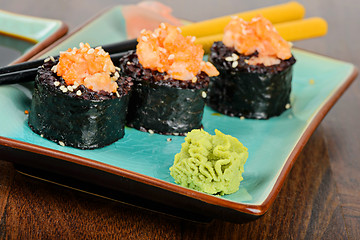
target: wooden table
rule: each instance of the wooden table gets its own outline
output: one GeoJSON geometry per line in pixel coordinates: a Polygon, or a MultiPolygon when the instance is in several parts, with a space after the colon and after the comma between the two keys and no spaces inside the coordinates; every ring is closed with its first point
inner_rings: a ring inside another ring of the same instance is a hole
{"type": "MultiPolygon", "coordinates": [[[[16,171],[12,163],[0,161],[0,239],[88,239],[92,238],[105,239],[326,239],[360,239],[360,91],[359,82],[356,80],[328,114],[309,140],[293,167],[282,189],[270,210],[260,219],[244,224],[237,224],[216,220],[209,224],[200,224],[178,219],[131,206],[97,197],[24,176],[16,171]]],[[[317,16],[325,18],[329,24],[329,32],[325,37],[297,42],[294,46],[360,65],[360,34],[356,24],[360,22],[359,7],[356,0],[320,0],[318,1],[302,1],[307,10],[306,17],[317,16]]],[[[38,0],[26,1],[16,0],[10,1],[0,0],[0,8],[20,13],[63,20],[69,25],[70,31],[103,9],[118,4],[128,4],[134,1],[101,0],[75,1],[54,1],[38,0]]],[[[189,0],[177,1],[167,1],[162,1],[173,8],[175,16],[195,21],[274,4],[285,1],[240,1],[235,0],[223,1],[209,0],[193,1],[189,0]]]]}

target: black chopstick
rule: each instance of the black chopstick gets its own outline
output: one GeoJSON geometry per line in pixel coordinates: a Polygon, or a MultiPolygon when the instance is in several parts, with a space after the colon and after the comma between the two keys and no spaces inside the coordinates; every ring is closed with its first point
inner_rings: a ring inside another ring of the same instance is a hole
{"type": "MultiPolygon", "coordinates": [[[[37,72],[37,68],[43,64],[44,59],[40,59],[38,60],[30,61],[8,66],[0,68],[0,85],[5,84],[10,84],[26,82],[33,81],[35,77],[37,72]]],[[[121,42],[102,46],[103,49],[111,55],[112,61],[116,64],[119,60],[125,53],[124,52],[135,49],[137,44],[137,39],[133,39],[121,42]]],[[[56,57],[58,56],[53,56],[56,57]]]]}
{"type": "MultiPolygon", "coordinates": [[[[22,83],[27,82],[34,81],[36,76],[38,67],[42,65],[43,61],[44,60],[37,60],[31,62],[40,62],[40,64],[34,67],[17,71],[9,72],[0,74],[0,85],[9,84],[22,83]]],[[[126,54],[126,52],[119,52],[121,53],[116,53],[110,54],[110,56],[112,60],[115,64],[120,60],[120,58],[126,54]]],[[[35,63],[32,65],[36,65],[35,63]]]]}

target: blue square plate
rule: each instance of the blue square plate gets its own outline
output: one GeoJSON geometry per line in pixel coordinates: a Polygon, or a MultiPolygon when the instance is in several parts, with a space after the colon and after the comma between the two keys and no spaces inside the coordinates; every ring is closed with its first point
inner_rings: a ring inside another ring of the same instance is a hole
{"type": "MultiPolygon", "coordinates": [[[[32,92],[32,84],[0,86],[0,108],[2,113],[0,117],[0,148],[12,161],[48,171],[66,175],[87,182],[118,190],[126,194],[130,194],[159,203],[182,210],[186,210],[212,217],[238,221],[256,218],[264,214],[272,204],[297,156],[309,138],[326,114],[355,78],[358,70],[351,64],[294,48],[293,53],[297,60],[294,68],[293,87],[291,100],[292,108],[286,111],[280,116],[265,120],[242,119],[216,114],[206,106],[203,121],[204,129],[212,134],[218,129],[239,139],[249,150],[249,157],[245,165],[244,179],[236,193],[219,197],[184,188],[175,184],[169,173],[169,168],[173,163],[174,155],[180,151],[184,137],[174,135],[171,142],[167,141],[169,136],[150,134],[126,127],[126,133],[124,138],[107,147],[94,150],[82,150],[60,146],[39,136],[31,131],[27,124],[27,116],[24,111],[29,110],[32,92]],[[22,151],[24,158],[10,158],[15,150],[22,151]],[[53,159],[49,161],[37,161],[33,154],[53,159]]],[[[121,5],[104,13],[74,33],[42,56],[55,55],[70,47],[78,46],[79,42],[87,42],[92,46],[108,44],[126,39],[125,23],[121,13],[121,5]]]]}

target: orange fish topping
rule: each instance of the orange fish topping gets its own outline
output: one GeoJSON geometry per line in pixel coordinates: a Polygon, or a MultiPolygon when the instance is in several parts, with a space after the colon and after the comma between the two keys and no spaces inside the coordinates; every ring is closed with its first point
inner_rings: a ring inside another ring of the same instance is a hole
{"type": "Polygon", "coordinates": [[[86,44],[80,43],[80,48],[69,48],[67,51],[60,53],[59,63],[57,64],[56,71],[57,75],[62,77],[68,85],[83,85],[89,89],[96,91],[116,92],[118,87],[117,82],[116,84],[117,77],[111,77],[111,75],[115,73],[115,67],[111,60],[110,56],[101,47],[93,48],[87,43],[86,44]]]}
{"type": "Polygon", "coordinates": [[[242,19],[236,17],[231,20],[229,24],[225,27],[223,41],[224,45],[228,47],[234,47],[236,51],[241,54],[248,55],[252,54],[256,51],[259,53],[257,57],[250,58],[248,64],[252,65],[263,64],[266,66],[272,65],[280,63],[280,59],[284,60],[292,57],[290,44],[281,37],[269,20],[260,15],[254,18],[249,22],[247,22],[242,19]]]}
{"type": "Polygon", "coordinates": [[[215,76],[219,74],[216,68],[210,63],[205,64],[203,60],[204,51],[201,45],[195,45],[194,42],[195,38],[190,36],[184,37],[179,28],[172,26],[168,24],[162,23],[159,28],[158,28],[153,31],[147,30],[143,30],[138,38],[138,43],[136,51],[139,61],[144,68],[147,68],[161,72],[165,72],[173,78],[180,80],[194,80],[196,75],[203,71],[210,76],[215,76]]]}

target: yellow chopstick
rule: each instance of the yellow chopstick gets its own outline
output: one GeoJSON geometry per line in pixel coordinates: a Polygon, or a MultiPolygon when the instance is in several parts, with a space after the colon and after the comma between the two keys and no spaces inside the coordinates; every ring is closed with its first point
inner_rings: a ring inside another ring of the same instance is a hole
{"type": "Polygon", "coordinates": [[[190,36],[201,37],[224,33],[223,32],[224,28],[229,22],[233,16],[237,16],[244,19],[244,20],[249,21],[254,17],[260,14],[272,22],[273,24],[301,19],[305,16],[305,9],[302,5],[295,1],[291,1],[291,2],[253,10],[221,17],[187,25],[181,27],[182,33],[185,36],[190,36]]]}
{"type": "MultiPolygon", "coordinates": [[[[279,33],[285,40],[290,41],[294,41],[323,36],[327,33],[327,23],[323,18],[316,17],[311,18],[293,21],[275,24],[273,25],[279,33]]],[[[222,41],[223,34],[217,34],[198,38],[195,41],[196,44],[200,44],[204,47],[205,53],[208,53],[213,42],[218,41],[222,41]]]]}

